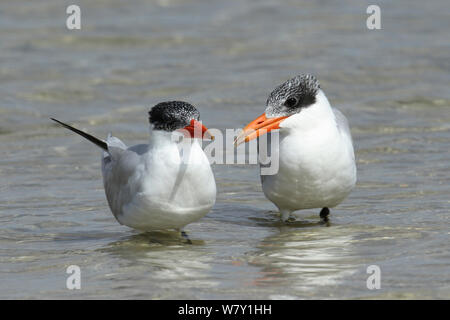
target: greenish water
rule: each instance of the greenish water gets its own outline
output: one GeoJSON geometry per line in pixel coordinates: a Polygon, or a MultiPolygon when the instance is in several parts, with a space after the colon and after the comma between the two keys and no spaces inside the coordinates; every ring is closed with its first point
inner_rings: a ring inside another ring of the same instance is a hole
{"type": "Polygon", "coordinates": [[[70,31],[65,28],[66,6],[74,2],[50,0],[37,2],[19,1],[0,3],[0,141],[0,298],[67,299],[79,298],[218,299],[408,298],[450,298],[449,206],[450,180],[450,19],[447,1],[412,1],[380,2],[383,30],[369,31],[366,27],[366,9],[370,2],[242,1],[75,1],[82,9],[82,30],[70,31]],[[182,99],[197,106],[207,127],[222,129],[241,127],[263,111],[267,96],[276,85],[298,73],[315,73],[333,106],[340,108],[350,120],[357,155],[358,185],[349,198],[332,211],[329,225],[319,224],[318,210],[299,212],[297,222],[287,226],[279,223],[272,204],[263,197],[256,166],[214,165],[218,189],[217,205],[206,217],[186,228],[194,244],[186,245],[175,232],[141,234],[117,223],[108,209],[101,180],[99,152],[94,146],[52,124],[48,117],[57,117],[103,138],[110,131],[130,145],[145,142],[148,132],[146,111],[156,103],[168,99],[182,99]],[[81,269],[81,290],[66,290],[66,267],[77,264],[81,269]],[[381,270],[381,290],[367,290],[367,266],[378,265],[381,270]]]}

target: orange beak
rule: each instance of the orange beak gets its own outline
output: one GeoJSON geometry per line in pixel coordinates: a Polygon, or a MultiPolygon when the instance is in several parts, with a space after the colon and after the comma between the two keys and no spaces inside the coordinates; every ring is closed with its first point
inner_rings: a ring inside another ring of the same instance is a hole
{"type": "Polygon", "coordinates": [[[237,146],[242,143],[247,142],[256,138],[275,129],[279,129],[279,125],[282,121],[288,117],[288,116],[279,117],[275,118],[266,118],[265,112],[258,117],[247,125],[235,140],[234,144],[237,146]]]}
{"type": "Polygon", "coordinates": [[[210,133],[206,127],[200,122],[194,119],[192,119],[189,125],[183,128],[185,130],[189,133],[189,138],[200,138],[206,140],[214,140],[214,136],[210,134],[210,133]]]}

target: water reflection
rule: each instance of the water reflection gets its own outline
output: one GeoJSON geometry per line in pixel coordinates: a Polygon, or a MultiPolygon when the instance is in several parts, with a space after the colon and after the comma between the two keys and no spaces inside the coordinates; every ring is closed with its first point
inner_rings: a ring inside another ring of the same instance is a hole
{"type": "MultiPolygon", "coordinates": [[[[115,278],[115,282],[120,282],[123,276],[130,274],[140,275],[140,284],[134,283],[138,286],[144,286],[147,288],[144,292],[148,293],[153,285],[159,292],[162,290],[168,290],[176,288],[195,288],[199,289],[204,288],[210,288],[216,286],[218,283],[211,275],[212,264],[213,260],[213,254],[207,251],[203,241],[190,236],[191,245],[177,232],[165,231],[167,232],[151,232],[132,235],[108,244],[102,251],[110,254],[112,258],[118,258],[121,265],[120,270],[116,270],[117,273],[109,275],[115,278]]],[[[129,284],[129,279],[125,277],[124,282],[129,284]]],[[[172,296],[176,296],[176,293],[172,292],[172,296]]]]}
{"type": "Polygon", "coordinates": [[[352,236],[345,233],[346,227],[335,226],[327,227],[331,225],[299,221],[294,224],[278,228],[279,232],[265,239],[257,246],[258,250],[249,260],[249,264],[261,267],[261,275],[254,280],[254,285],[260,287],[278,287],[289,286],[291,293],[303,293],[313,289],[317,291],[319,286],[336,286],[345,278],[356,272],[354,261],[350,263],[353,258],[352,236]]]}

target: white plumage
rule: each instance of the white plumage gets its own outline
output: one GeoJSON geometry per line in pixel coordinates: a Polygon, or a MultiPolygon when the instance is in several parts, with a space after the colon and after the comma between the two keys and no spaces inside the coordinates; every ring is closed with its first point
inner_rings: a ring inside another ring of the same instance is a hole
{"type": "Polygon", "coordinates": [[[315,104],[287,118],[280,124],[279,139],[279,172],[274,175],[261,175],[262,185],[265,196],[279,208],[283,220],[287,219],[293,211],[304,209],[334,207],[343,201],[353,188],[356,182],[356,167],[351,135],[346,118],[340,111],[331,107],[324,93],[320,90],[317,95],[315,104]]]}
{"type": "MultiPolygon", "coordinates": [[[[316,78],[308,73],[294,77],[273,90],[267,101],[265,112],[247,125],[236,139],[235,144],[246,142],[275,129],[279,129],[279,144],[269,145],[265,148],[272,151],[271,159],[278,159],[278,171],[272,175],[264,175],[261,169],[262,188],[266,197],[278,207],[283,221],[287,221],[293,211],[305,209],[322,208],[320,216],[326,220],[329,213],[329,208],[336,206],[346,198],[354,187],[356,182],[356,168],[354,152],[350,131],[347,120],[341,112],[331,107],[316,78]]],[[[261,167],[268,166],[261,163],[261,167]]]]}
{"type": "Polygon", "coordinates": [[[152,130],[149,144],[136,145],[128,148],[117,138],[109,136],[107,142],[109,152],[103,152],[102,161],[102,169],[105,191],[111,211],[120,223],[136,229],[145,231],[165,229],[181,229],[186,225],[199,219],[208,213],[215,203],[216,193],[216,187],[214,177],[208,160],[197,139],[185,140],[181,143],[175,142],[171,132],[152,130]]]}

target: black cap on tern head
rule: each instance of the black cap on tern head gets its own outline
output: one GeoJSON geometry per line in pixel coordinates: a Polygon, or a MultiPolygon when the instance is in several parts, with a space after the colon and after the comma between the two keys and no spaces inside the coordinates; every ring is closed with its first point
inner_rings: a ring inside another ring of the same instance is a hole
{"type": "Polygon", "coordinates": [[[287,81],[274,89],[269,96],[266,105],[267,105],[266,112],[267,117],[288,116],[300,112],[302,108],[308,107],[316,102],[316,95],[320,88],[320,85],[318,81],[313,75],[307,74],[301,74],[287,81]]]}
{"type": "Polygon", "coordinates": [[[183,128],[189,125],[192,119],[199,121],[200,117],[200,113],[195,107],[188,103],[181,101],[169,101],[160,103],[151,108],[149,112],[149,121],[153,126],[153,130],[162,130],[171,132],[172,131],[183,128]]]}

